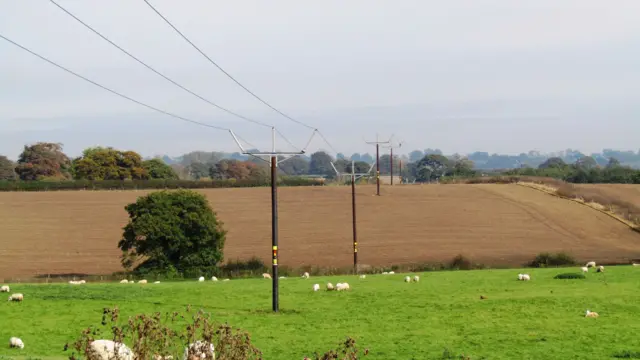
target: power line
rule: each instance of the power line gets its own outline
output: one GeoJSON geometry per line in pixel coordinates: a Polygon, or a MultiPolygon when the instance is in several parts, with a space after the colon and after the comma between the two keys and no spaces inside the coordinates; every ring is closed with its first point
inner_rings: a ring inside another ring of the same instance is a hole
{"type": "Polygon", "coordinates": [[[295,119],[276,108],[261,98],[242,84],[207,55],[197,46],[190,40],[175,26],[147,0],[143,0],[150,8],[172,28],[178,34],[204,57],[234,82],[255,98],[273,110],[289,120],[315,131],[332,150],[337,153],[334,148],[327,140],[325,136],[321,133],[319,129],[295,119]]]}
{"type": "Polygon", "coordinates": [[[63,7],[53,0],[50,0],[50,2],[84,26],[119,50],[150,70],[176,86],[207,103],[236,117],[255,124],[268,127],[272,127],[274,126],[259,121],[248,118],[225,108],[209,100],[187,88],[168,77],[136,57],[106,37],[63,7]]]}
{"type": "Polygon", "coordinates": [[[237,80],[214,61],[208,56],[198,47],[191,41],[179,30],[164,16],[154,7],[146,0],[144,0],[147,5],[159,16],[182,37],[186,41],[211,63],[215,66],[228,77],[250,94],[255,98],[270,108],[286,118],[301,125],[313,130],[317,130],[311,126],[301,122],[289,116],[271,105],[267,102],[251,91],[237,80]]]}
{"type": "Polygon", "coordinates": [[[203,126],[225,131],[230,131],[230,129],[204,123],[186,118],[160,109],[139,101],[108,88],[75,72],[44,57],[0,34],[0,38],[43,60],[50,64],[55,66],[77,77],[120,97],[150,109],[180,120],[203,126]]]}

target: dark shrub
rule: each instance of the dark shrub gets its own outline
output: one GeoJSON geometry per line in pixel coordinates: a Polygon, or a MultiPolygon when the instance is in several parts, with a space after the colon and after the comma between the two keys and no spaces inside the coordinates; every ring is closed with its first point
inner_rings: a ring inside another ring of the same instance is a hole
{"type": "Polygon", "coordinates": [[[527,266],[540,268],[549,267],[572,266],[576,264],[575,259],[569,255],[565,253],[558,253],[554,254],[548,253],[541,253],[536,256],[534,260],[527,264],[527,266]]]}
{"type": "Polygon", "coordinates": [[[583,274],[579,273],[562,273],[555,276],[554,279],[584,279],[586,278],[583,274]]]}
{"type": "Polygon", "coordinates": [[[473,265],[471,261],[462,255],[460,254],[455,257],[452,260],[449,265],[451,269],[456,270],[469,270],[473,269],[473,265]]]}

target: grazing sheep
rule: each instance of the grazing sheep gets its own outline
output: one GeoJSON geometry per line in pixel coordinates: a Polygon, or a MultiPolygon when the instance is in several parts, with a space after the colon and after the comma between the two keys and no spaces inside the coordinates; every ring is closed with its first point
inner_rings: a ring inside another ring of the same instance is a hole
{"type": "Polygon", "coordinates": [[[231,280],[227,278],[222,280],[224,282],[229,281],[231,280]]]}
{"type": "Polygon", "coordinates": [[[94,340],[89,345],[89,349],[87,358],[91,360],[110,360],[114,359],[125,360],[134,360],[134,355],[132,350],[122,343],[117,343],[111,340],[94,340]]]}
{"type": "Polygon", "coordinates": [[[139,280],[138,283],[141,284],[146,284],[149,282],[145,279],[141,280],[139,280]]]}
{"type": "Polygon", "coordinates": [[[263,273],[262,275],[264,279],[272,279],[271,275],[268,273],[263,273]]]}
{"type": "Polygon", "coordinates": [[[391,271],[387,274],[392,275],[396,273],[393,271],[391,271]]]}
{"type": "Polygon", "coordinates": [[[587,272],[590,270],[586,267],[581,267],[582,272],[587,272]]]}
{"type": "Polygon", "coordinates": [[[640,266],[640,264],[634,263],[631,264],[634,266],[640,266]]]}
{"type": "Polygon", "coordinates": [[[413,281],[415,282],[419,282],[420,278],[418,275],[416,275],[413,277],[413,281]]]}
{"type": "Polygon", "coordinates": [[[9,293],[10,291],[10,287],[5,285],[5,286],[0,287],[0,293],[9,293]]]}
{"type": "Polygon", "coordinates": [[[11,337],[9,341],[9,344],[10,348],[15,348],[24,349],[24,344],[22,340],[16,337],[11,337]]]}
{"type": "Polygon", "coordinates": [[[586,266],[587,268],[592,267],[596,267],[596,263],[593,261],[591,261],[587,263],[586,266]]]}
{"type": "Polygon", "coordinates": [[[390,273],[386,272],[382,272],[383,275],[387,275],[390,273]]]}
{"type": "Polygon", "coordinates": [[[409,283],[410,281],[411,283],[411,278],[409,276],[405,276],[404,281],[405,282],[409,283]]]}
{"type": "Polygon", "coordinates": [[[210,279],[213,281],[218,281],[217,277],[214,276],[210,279]]]}
{"type": "Polygon", "coordinates": [[[326,287],[327,291],[331,291],[335,289],[333,284],[329,282],[330,283],[327,283],[326,287]]]}
{"type": "Polygon", "coordinates": [[[84,284],[86,284],[86,280],[80,280],[79,283],[84,284]]]}
{"type": "Polygon", "coordinates": [[[599,317],[599,314],[595,312],[591,312],[590,310],[586,310],[585,317],[590,317],[595,318],[599,317]]]}
{"type": "Polygon", "coordinates": [[[129,281],[126,279],[124,279],[119,282],[122,284],[127,284],[129,281]]]}
{"type": "Polygon", "coordinates": [[[596,271],[600,273],[600,272],[604,272],[604,266],[600,265],[601,266],[598,266],[596,271]]]}
{"type": "Polygon", "coordinates": [[[200,282],[204,282],[205,280],[206,279],[202,276],[200,277],[199,277],[198,281],[200,282]]]}
{"type": "Polygon", "coordinates": [[[155,281],[154,284],[159,284],[162,282],[159,281],[155,281]]]}
{"type": "Polygon", "coordinates": [[[73,285],[77,285],[84,284],[80,281],[76,281],[73,280],[69,281],[69,284],[73,285]]]}
{"type": "Polygon", "coordinates": [[[365,279],[366,277],[366,275],[362,274],[364,275],[360,275],[359,278],[361,279],[365,279]]]}
{"type": "Polygon", "coordinates": [[[304,272],[305,273],[301,276],[304,277],[302,278],[309,279],[310,276],[308,272],[304,272]]]}
{"type": "Polygon", "coordinates": [[[521,281],[523,280],[523,274],[518,274],[518,280],[521,281]]]}
{"type": "Polygon", "coordinates": [[[24,298],[24,295],[21,293],[17,293],[13,294],[8,297],[8,301],[22,302],[24,298]]]}
{"type": "Polygon", "coordinates": [[[523,274],[523,276],[522,280],[524,281],[528,281],[530,280],[530,276],[527,274],[523,274]]]}
{"type": "Polygon", "coordinates": [[[280,276],[279,279],[286,279],[286,277],[284,276],[280,276]]]}
{"type": "Polygon", "coordinates": [[[350,288],[348,283],[337,283],[336,286],[336,290],[339,291],[348,290],[350,288]]]}
{"type": "Polygon", "coordinates": [[[213,344],[198,340],[194,343],[190,344],[188,348],[186,346],[183,357],[183,360],[204,359],[211,359],[215,360],[215,349],[213,344]]]}
{"type": "Polygon", "coordinates": [[[313,290],[314,292],[319,291],[320,287],[320,285],[318,284],[314,284],[313,286],[313,290]]]}

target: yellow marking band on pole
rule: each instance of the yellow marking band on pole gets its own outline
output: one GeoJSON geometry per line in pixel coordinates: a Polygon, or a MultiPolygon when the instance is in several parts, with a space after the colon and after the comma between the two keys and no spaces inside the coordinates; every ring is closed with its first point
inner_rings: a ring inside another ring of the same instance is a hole
{"type": "Polygon", "coordinates": [[[354,247],[354,252],[356,253],[359,251],[355,248],[354,247]]]}
{"type": "Polygon", "coordinates": [[[358,243],[356,242],[353,243],[355,248],[356,245],[357,246],[358,243]]]}
{"type": "Polygon", "coordinates": [[[273,259],[273,265],[277,265],[275,266],[279,265],[277,263],[277,259],[273,259]]]}
{"type": "Polygon", "coordinates": [[[274,250],[278,250],[278,246],[273,246],[272,249],[274,250]]]}

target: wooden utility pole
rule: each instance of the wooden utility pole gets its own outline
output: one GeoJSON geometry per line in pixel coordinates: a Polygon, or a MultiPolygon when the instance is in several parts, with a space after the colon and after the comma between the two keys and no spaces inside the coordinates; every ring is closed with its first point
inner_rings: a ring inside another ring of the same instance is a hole
{"type": "Polygon", "coordinates": [[[384,141],[379,141],[378,136],[377,134],[376,136],[376,141],[369,142],[365,141],[368,144],[375,144],[376,146],[376,179],[377,191],[376,195],[380,197],[380,181],[379,152],[379,145],[382,144],[386,144],[390,143],[390,140],[384,141]]]}

